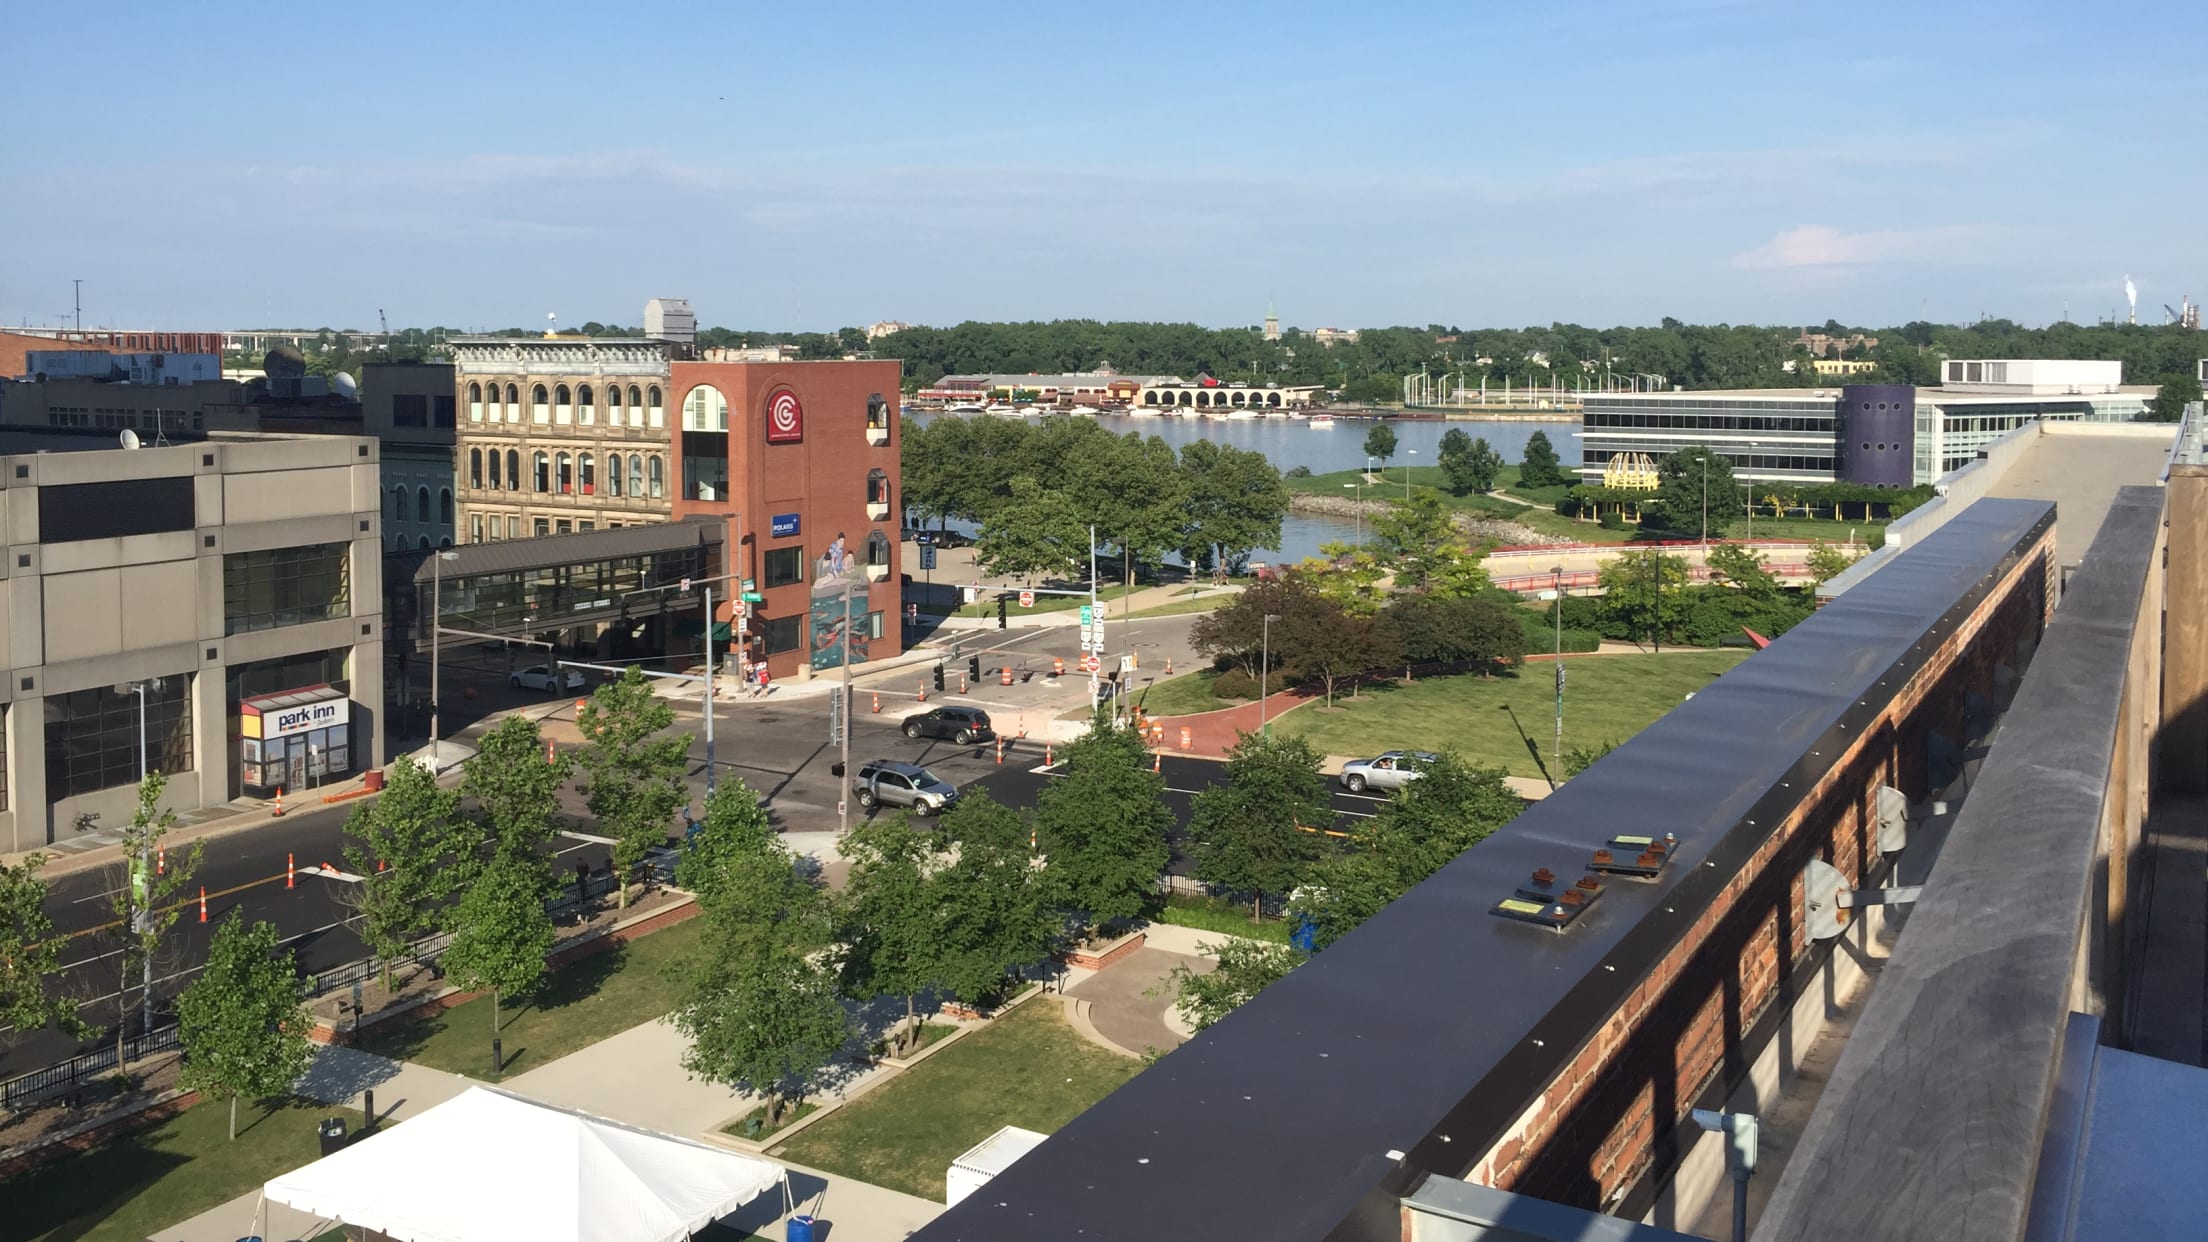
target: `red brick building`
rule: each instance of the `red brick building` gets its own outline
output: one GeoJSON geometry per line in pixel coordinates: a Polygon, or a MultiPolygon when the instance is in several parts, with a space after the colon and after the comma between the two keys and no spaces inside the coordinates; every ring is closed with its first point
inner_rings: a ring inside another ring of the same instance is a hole
{"type": "Polygon", "coordinates": [[[674,491],[673,519],[715,514],[726,517],[729,570],[752,580],[763,599],[745,620],[745,659],[766,661],[772,678],[840,669],[845,610],[854,618],[850,639],[853,664],[883,660],[902,651],[898,413],[902,364],[894,361],[744,362],[672,362],[674,491]]]}

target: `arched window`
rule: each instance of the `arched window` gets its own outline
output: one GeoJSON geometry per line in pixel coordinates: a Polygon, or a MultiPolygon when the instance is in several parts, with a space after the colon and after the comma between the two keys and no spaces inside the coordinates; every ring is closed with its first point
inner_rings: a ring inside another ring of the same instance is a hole
{"type": "Polygon", "coordinates": [[[866,564],[871,567],[888,565],[890,558],[890,544],[886,536],[880,530],[869,532],[866,545],[866,564]]]}
{"type": "Polygon", "coordinates": [[[507,383],[505,390],[505,417],[507,422],[518,422],[520,417],[520,402],[518,386],[512,383],[507,383]]]}
{"type": "Polygon", "coordinates": [[[468,400],[469,418],[471,422],[482,422],[484,411],[482,385],[478,382],[471,382],[468,389],[468,400]]]}
{"type": "Polygon", "coordinates": [[[494,449],[488,455],[489,472],[488,477],[488,488],[495,490],[502,487],[501,453],[494,449]]]}
{"type": "Polygon", "coordinates": [[[623,406],[622,391],[619,385],[608,385],[606,392],[609,426],[621,426],[623,419],[623,406]]]}
{"type": "Polygon", "coordinates": [[[453,495],[451,489],[440,489],[439,500],[440,523],[450,526],[454,522],[453,501],[453,495]]]}
{"type": "Polygon", "coordinates": [[[586,452],[579,455],[578,463],[580,490],[582,495],[595,495],[595,463],[593,455],[586,452]]]}
{"type": "Polygon", "coordinates": [[[880,505],[885,506],[889,504],[889,486],[886,473],[878,468],[869,471],[866,483],[866,498],[869,505],[880,505]]]}
{"type": "Polygon", "coordinates": [[[404,534],[393,535],[393,551],[397,553],[405,553],[409,548],[408,539],[404,534]]]}
{"type": "Polygon", "coordinates": [[[554,397],[554,422],[561,424],[568,424],[572,422],[573,416],[571,397],[571,391],[566,384],[556,386],[554,397]]]}
{"type": "Polygon", "coordinates": [[[519,490],[522,484],[518,451],[509,449],[506,454],[506,465],[507,475],[506,486],[508,490],[519,490]]]}
{"type": "Polygon", "coordinates": [[[572,459],[569,453],[563,451],[557,454],[556,462],[557,472],[557,492],[563,495],[572,494],[574,485],[572,470],[572,459]]]}
{"type": "Polygon", "coordinates": [[[728,403],[720,390],[710,385],[697,385],[686,394],[682,406],[682,426],[685,431],[724,432],[728,430],[728,403]]]}
{"type": "Polygon", "coordinates": [[[662,457],[655,454],[649,458],[649,496],[653,499],[662,498],[664,491],[664,466],[662,457]]]}
{"type": "Polygon", "coordinates": [[[641,390],[637,385],[631,384],[627,390],[627,397],[631,412],[631,426],[644,426],[643,398],[641,390]]]}
{"type": "Polygon", "coordinates": [[[544,385],[538,384],[532,387],[531,398],[531,421],[537,424],[545,424],[549,422],[550,412],[547,389],[544,385]]]}
{"type": "Polygon", "coordinates": [[[425,523],[430,522],[432,513],[429,490],[425,485],[417,488],[417,502],[415,511],[417,520],[425,523]]]}
{"type": "Polygon", "coordinates": [[[450,549],[453,545],[453,541],[451,537],[447,536],[440,537],[438,546],[442,549],[450,549]]]}
{"type": "Polygon", "coordinates": [[[648,419],[650,427],[657,428],[665,424],[662,391],[658,385],[649,386],[647,397],[648,419]]]}
{"type": "Polygon", "coordinates": [[[534,454],[533,464],[534,474],[534,490],[538,493],[547,493],[550,489],[550,461],[548,455],[541,450],[534,454]]]}
{"type": "Polygon", "coordinates": [[[417,545],[418,550],[430,550],[431,546],[431,541],[428,536],[420,536],[417,545]]]}
{"type": "Polygon", "coordinates": [[[393,488],[392,505],[392,517],[394,521],[408,521],[408,494],[404,486],[393,488]]]}
{"type": "Polygon", "coordinates": [[[636,453],[628,456],[629,494],[632,498],[644,498],[645,488],[642,457],[636,453]]]}
{"type": "Polygon", "coordinates": [[[581,425],[592,425],[595,421],[594,396],[592,387],[587,384],[579,386],[577,393],[578,420],[581,425]]]}
{"type": "MultiPolygon", "coordinates": [[[[470,469],[469,474],[469,487],[474,488],[480,488],[484,487],[483,472],[483,451],[479,448],[471,448],[469,456],[470,469]]],[[[493,457],[494,471],[496,456],[494,452],[493,457]]]]}
{"type": "Polygon", "coordinates": [[[607,465],[607,495],[620,498],[624,493],[624,470],[622,454],[609,454],[607,465]]]}

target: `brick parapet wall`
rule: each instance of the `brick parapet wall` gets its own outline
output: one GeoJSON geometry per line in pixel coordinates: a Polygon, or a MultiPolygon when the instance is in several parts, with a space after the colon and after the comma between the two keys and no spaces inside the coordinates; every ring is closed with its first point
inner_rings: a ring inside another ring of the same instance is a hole
{"type": "Polygon", "coordinates": [[[1658,1168],[1679,1121],[1713,1085],[1737,1086],[1754,1057],[1750,1034],[1776,1003],[1791,1002],[1792,980],[1807,976],[1815,955],[1800,922],[1802,869],[1819,857],[1859,884],[1877,872],[1875,789],[1890,783],[1916,801],[1930,793],[1927,753],[1933,734],[1959,745],[1972,703],[1993,698],[1996,668],[2012,664],[2035,643],[2052,610],[2054,560],[2051,528],[1895,694],[1880,716],[1854,740],[1763,842],[1680,940],[1473,1169],[1472,1181],[1590,1208],[1611,1205],[1658,1168]]]}

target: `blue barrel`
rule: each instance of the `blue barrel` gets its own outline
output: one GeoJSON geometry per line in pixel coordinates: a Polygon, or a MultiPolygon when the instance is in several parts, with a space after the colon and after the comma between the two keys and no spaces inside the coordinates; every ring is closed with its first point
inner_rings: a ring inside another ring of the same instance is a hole
{"type": "Polygon", "coordinates": [[[786,1242],[814,1242],[814,1218],[809,1215],[794,1215],[788,1221],[786,1227],[786,1242]]]}
{"type": "Polygon", "coordinates": [[[1294,924],[1291,931],[1291,942],[1294,947],[1306,953],[1314,952],[1316,929],[1308,915],[1297,912],[1294,916],[1294,924]]]}

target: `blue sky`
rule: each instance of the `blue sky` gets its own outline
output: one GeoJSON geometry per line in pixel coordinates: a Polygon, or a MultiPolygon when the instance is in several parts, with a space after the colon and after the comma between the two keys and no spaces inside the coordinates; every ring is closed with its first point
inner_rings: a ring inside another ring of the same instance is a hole
{"type": "Polygon", "coordinates": [[[2196,2],[1798,5],[1752,0],[1480,4],[503,4],[76,4],[21,7],[0,92],[0,323],[59,323],[83,277],[86,324],[194,329],[306,324],[480,327],[639,320],[646,297],[687,295],[708,325],[821,329],[869,322],[1080,317],[1254,324],[1271,302],[1290,325],[1767,322],[1966,320],[1990,313],[2033,323],[2121,314],[2123,277],[2137,280],[2143,321],[2185,293],[2208,299],[2208,9],[2196,2]]]}

